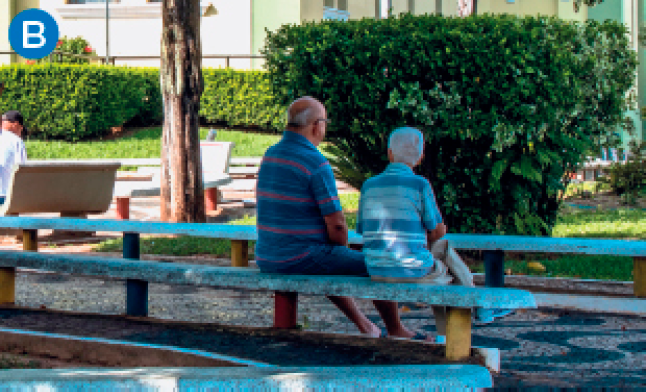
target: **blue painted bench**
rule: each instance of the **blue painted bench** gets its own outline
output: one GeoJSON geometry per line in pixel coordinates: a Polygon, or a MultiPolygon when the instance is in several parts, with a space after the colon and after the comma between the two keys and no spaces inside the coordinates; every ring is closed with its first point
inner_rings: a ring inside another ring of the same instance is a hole
{"type": "Polygon", "coordinates": [[[498,288],[477,288],[458,286],[438,286],[423,284],[373,282],[369,278],[349,277],[264,274],[255,269],[224,267],[216,267],[145,261],[139,261],[139,233],[164,233],[193,235],[214,238],[229,238],[233,240],[234,265],[241,266],[248,264],[248,241],[256,238],[255,227],[226,225],[94,220],[62,219],[8,218],[0,220],[0,226],[23,228],[24,252],[0,251],[0,303],[15,302],[15,268],[24,268],[93,276],[126,279],[126,311],[128,315],[147,316],[148,283],[203,285],[216,287],[275,291],[275,306],[274,327],[279,328],[296,328],[296,314],[298,293],[318,295],[342,295],[360,298],[417,302],[447,307],[447,358],[460,359],[471,355],[471,307],[491,308],[504,307],[513,309],[537,307],[533,295],[521,290],[498,288]],[[116,231],[124,233],[123,259],[80,256],[37,254],[37,229],[63,229],[74,230],[116,231]]]}
{"type": "Polygon", "coordinates": [[[410,365],[406,366],[316,367],[230,368],[156,368],[134,369],[85,369],[29,370],[15,369],[9,372],[0,372],[0,384],[7,390],[36,390],[44,386],[54,386],[61,390],[171,390],[175,391],[196,390],[292,391],[310,390],[316,391],[393,390],[397,391],[458,390],[474,390],[478,388],[488,388],[493,386],[492,377],[485,368],[473,365],[410,365]]]}
{"type": "MultiPolygon", "coordinates": [[[[483,250],[485,258],[485,285],[489,287],[504,287],[504,252],[527,252],[626,256],[634,258],[634,293],[636,297],[646,297],[646,241],[594,239],[560,238],[517,236],[508,236],[473,234],[448,234],[444,237],[449,240],[449,246],[458,249],[470,249],[483,250]]],[[[28,238],[25,243],[25,250],[36,250],[29,247],[36,246],[37,239],[30,240],[36,237],[35,229],[60,229],[84,231],[112,231],[124,233],[124,252],[138,252],[138,234],[170,234],[198,236],[231,240],[232,244],[231,258],[233,266],[242,267],[248,266],[248,241],[257,240],[256,226],[212,224],[172,224],[159,222],[116,221],[108,220],[41,219],[0,217],[0,227],[6,228],[25,229],[28,238]]],[[[351,230],[349,234],[349,245],[355,247],[361,247],[362,237],[351,230]]]]}

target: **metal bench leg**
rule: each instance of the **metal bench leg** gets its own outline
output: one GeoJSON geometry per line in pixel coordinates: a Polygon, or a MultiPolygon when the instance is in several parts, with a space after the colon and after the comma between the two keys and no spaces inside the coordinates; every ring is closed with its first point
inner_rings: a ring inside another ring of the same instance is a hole
{"type": "Polygon", "coordinates": [[[248,252],[248,240],[231,240],[231,258],[233,267],[249,267],[248,252]]]}
{"type": "Polygon", "coordinates": [[[501,250],[487,250],[483,251],[485,268],[485,287],[504,287],[504,252],[501,250]]]}
{"type": "Polygon", "coordinates": [[[447,307],[446,310],[446,359],[456,361],[462,360],[470,356],[471,350],[471,308],[465,308],[447,307]]]}
{"type": "Polygon", "coordinates": [[[38,252],[38,239],[37,230],[33,230],[22,230],[23,236],[23,251],[31,251],[38,252]]]}
{"type": "MultiPolygon", "coordinates": [[[[148,282],[140,280],[128,279],[126,282],[126,314],[129,316],[139,316],[144,317],[148,315],[148,282]]],[[[136,260],[140,259],[140,250],[139,233],[123,233],[123,256],[124,258],[136,260]]]]}
{"type": "Polygon", "coordinates": [[[12,267],[0,267],[0,304],[11,304],[15,303],[15,290],[16,268],[12,267]]]}
{"type": "Polygon", "coordinates": [[[297,292],[283,292],[277,291],[275,294],[275,305],[274,328],[281,329],[292,329],[296,328],[297,320],[298,294],[297,292]]]}
{"type": "Polygon", "coordinates": [[[126,220],[130,219],[129,218],[129,213],[130,197],[116,197],[116,209],[117,219],[126,220]]]}
{"type": "Polygon", "coordinates": [[[646,298],[646,257],[634,257],[634,287],[634,296],[639,297],[646,298]]]}
{"type": "Polygon", "coordinates": [[[218,189],[216,188],[210,188],[204,190],[205,207],[205,211],[208,212],[217,211],[218,205],[218,189]]]}

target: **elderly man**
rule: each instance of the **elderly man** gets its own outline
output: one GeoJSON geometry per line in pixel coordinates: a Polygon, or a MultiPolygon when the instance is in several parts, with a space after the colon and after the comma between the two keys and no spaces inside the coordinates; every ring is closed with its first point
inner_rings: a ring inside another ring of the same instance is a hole
{"type": "MultiPolygon", "coordinates": [[[[328,161],[316,148],[324,139],[328,121],[325,107],[317,100],[311,97],[302,97],[293,102],[288,109],[288,125],[280,142],[268,149],[264,156],[259,172],[256,192],[258,213],[257,218],[258,241],[256,247],[256,262],[263,273],[368,276],[363,254],[347,248],[348,230],[339,200],[334,176],[328,161]]],[[[398,313],[397,303],[389,301],[373,301],[386,325],[386,330],[381,330],[360,311],[352,298],[329,296],[330,300],[357,326],[360,332],[375,337],[387,335],[406,338],[427,339],[424,335],[414,333],[402,325],[398,313]]]]}
{"type": "MultiPolygon", "coordinates": [[[[389,139],[388,156],[390,163],[384,172],[367,180],[362,187],[358,213],[357,232],[363,234],[367,268],[372,280],[392,282],[425,282],[437,284],[449,284],[453,278],[449,272],[456,276],[461,284],[473,286],[471,274],[457,254],[447,252],[447,241],[440,239],[448,232],[437,204],[432,187],[426,178],[414,174],[413,168],[421,162],[423,155],[424,140],[421,132],[414,128],[404,127],[394,130],[389,139]]],[[[445,313],[443,307],[433,307],[438,334],[436,341],[442,343],[445,339],[445,313]]],[[[482,323],[492,322],[494,318],[509,314],[508,310],[493,310],[477,309],[476,320],[482,323]]]]}

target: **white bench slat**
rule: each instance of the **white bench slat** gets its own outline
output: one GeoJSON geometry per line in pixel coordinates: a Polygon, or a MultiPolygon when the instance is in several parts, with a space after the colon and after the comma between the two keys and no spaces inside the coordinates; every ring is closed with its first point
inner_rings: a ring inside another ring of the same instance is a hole
{"type": "Polygon", "coordinates": [[[439,286],[427,284],[373,282],[368,278],[341,276],[323,276],[268,274],[255,269],[228,267],[217,267],[153,261],[143,261],[126,259],[54,254],[41,254],[33,252],[0,251],[0,266],[53,271],[74,274],[140,280],[155,283],[185,285],[197,285],[236,289],[298,292],[303,294],[349,296],[358,298],[420,302],[425,304],[469,308],[473,307],[494,308],[535,308],[536,304],[532,294],[522,290],[503,288],[477,288],[461,286],[439,286]]]}
{"type": "MultiPolygon", "coordinates": [[[[148,221],[109,220],[56,218],[0,217],[0,228],[15,228],[49,230],[66,230],[120,232],[134,232],[144,234],[173,234],[237,240],[257,240],[256,226],[223,224],[154,222],[148,221]]],[[[559,238],[539,237],[482,235],[474,234],[448,234],[444,237],[449,240],[450,246],[457,249],[472,249],[556,253],[591,254],[639,257],[646,257],[646,241],[599,239],[559,238]]],[[[362,244],[362,237],[351,230],[349,236],[349,244],[362,244]]]]}

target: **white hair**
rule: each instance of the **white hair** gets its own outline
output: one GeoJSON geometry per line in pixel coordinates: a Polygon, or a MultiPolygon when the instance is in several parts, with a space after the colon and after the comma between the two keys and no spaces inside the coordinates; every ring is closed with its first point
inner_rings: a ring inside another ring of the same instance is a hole
{"type": "Polygon", "coordinates": [[[410,127],[401,127],[392,132],[389,138],[388,148],[391,150],[394,162],[404,163],[413,166],[418,162],[422,155],[423,151],[424,139],[422,134],[418,129],[410,127]]]}
{"type": "Polygon", "coordinates": [[[293,116],[290,116],[290,112],[287,113],[288,119],[288,125],[295,127],[304,127],[308,125],[316,116],[316,112],[314,108],[310,107],[306,107],[306,108],[299,112],[294,114],[293,116]]]}

